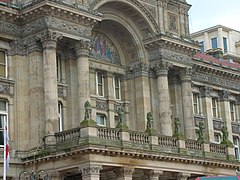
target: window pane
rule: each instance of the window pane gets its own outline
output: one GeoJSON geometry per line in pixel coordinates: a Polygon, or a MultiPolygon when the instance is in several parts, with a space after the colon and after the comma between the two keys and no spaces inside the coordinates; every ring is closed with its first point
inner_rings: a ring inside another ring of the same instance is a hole
{"type": "Polygon", "coordinates": [[[0,99],[0,111],[6,111],[6,101],[1,101],[0,99]]]}
{"type": "Polygon", "coordinates": [[[227,38],[223,37],[223,40],[224,52],[227,52],[227,38]]]}
{"type": "Polygon", "coordinates": [[[5,77],[5,65],[1,65],[0,63],[0,77],[5,77]]]}
{"type": "Polygon", "coordinates": [[[3,130],[1,131],[0,132],[0,145],[4,145],[4,134],[3,130]]]}
{"type": "Polygon", "coordinates": [[[217,38],[212,38],[211,41],[212,45],[212,49],[216,49],[217,47],[217,38]]]}
{"type": "Polygon", "coordinates": [[[4,51],[0,51],[0,64],[5,64],[5,52],[4,51]]]}
{"type": "Polygon", "coordinates": [[[203,54],[204,50],[204,42],[202,41],[203,42],[199,42],[200,49],[200,53],[201,51],[203,54]]]}

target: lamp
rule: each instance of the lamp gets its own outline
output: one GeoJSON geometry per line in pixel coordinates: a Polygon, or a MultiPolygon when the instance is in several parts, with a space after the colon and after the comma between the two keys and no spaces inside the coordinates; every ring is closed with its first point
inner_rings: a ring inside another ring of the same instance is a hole
{"type": "Polygon", "coordinates": [[[30,180],[37,180],[42,176],[43,176],[43,179],[46,180],[50,180],[49,176],[46,170],[40,170],[36,172],[33,171],[33,169],[31,173],[27,171],[23,171],[19,174],[19,178],[18,179],[20,180],[22,175],[24,175],[25,178],[26,176],[29,177],[30,180]],[[44,176],[41,174],[45,174],[45,176],[44,176]]]}

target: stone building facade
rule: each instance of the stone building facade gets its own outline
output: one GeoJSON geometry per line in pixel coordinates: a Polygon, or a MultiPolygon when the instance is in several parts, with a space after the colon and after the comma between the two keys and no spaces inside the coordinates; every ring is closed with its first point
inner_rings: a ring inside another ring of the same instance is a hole
{"type": "Polygon", "coordinates": [[[153,180],[194,179],[199,176],[212,175],[234,175],[239,165],[235,158],[232,143],[239,135],[240,100],[239,83],[239,64],[223,65],[217,59],[196,54],[199,49],[198,43],[190,39],[188,13],[190,5],[184,0],[20,0],[14,1],[0,2],[0,99],[1,136],[3,131],[2,120],[7,118],[10,140],[10,149],[11,155],[10,168],[7,174],[9,179],[23,178],[33,170],[43,177],[48,173],[52,180],[62,179],[103,180],[107,179],[130,180],[148,179],[153,180]],[[220,137],[219,143],[215,137],[220,137]]]}

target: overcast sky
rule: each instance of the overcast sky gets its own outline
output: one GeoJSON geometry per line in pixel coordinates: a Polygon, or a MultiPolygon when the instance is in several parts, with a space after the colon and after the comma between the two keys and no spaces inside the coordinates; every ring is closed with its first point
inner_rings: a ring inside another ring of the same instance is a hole
{"type": "Polygon", "coordinates": [[[240,31],[240,0],[187,0],[188,4],[192,5],[189,12],[190,32],[194,32],[210,27],[220,24],[236,30],[240,31]]]}

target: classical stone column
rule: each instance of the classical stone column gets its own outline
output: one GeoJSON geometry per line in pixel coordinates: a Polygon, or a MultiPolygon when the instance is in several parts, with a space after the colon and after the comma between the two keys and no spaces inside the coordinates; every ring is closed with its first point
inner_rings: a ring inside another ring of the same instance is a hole
{"type": "Polygon", "coordinates": [[[132,180],[132,176],[134,171],[134,168],[130,167],[123,167],[121,168],[117,168],[112,171],[116,174],[117,179],[116,177],[116,180],[132,180]]]}
{"type": "Polygon", "coordinates": [[[102,166],[98,165],[94,165],[90,164],[92,165],[85,165],[80,167],[80,171],[82,174],[82,180],[100,180],[100,172],[102,168],[102,166]]]}
{"type": "Polygon", "coordinates": [[[201,87],[200,91],[201,91],[202,102],[202,106],[204,114],[205,118],[206,116],[205,124],[206,122],[207,131],[209,139],[210,142],[214,142],[215,141],[214,138],[214,130],[212,116],[212,101],[211,94],[212,88],[208,87],[201,87]]]}
{"type": "Polygon", "coordinates": [[[25,43],[27,46],[28,51],[29,71],[29,107],[30,123],[31,135],[30,133],[31,138],[30,139],[31,147],[35,147],[38,146],[39,142],[44,135],[45,133],[45,121],[44,116],[45,112],[44,105],[44,92],[43,61],[43,55],[42,50],[41,43],[37,42],[35,38],[32,37],[27,39],[25,43]]]}
{"type": "Polygon", "coordinates": [[[183,114],[184,130],[185,138],[190,139],[195,139],[196,137],[195,130],[195,126],[193,114],[193,108],[192,97],[191,78],[192,72],[190,68],[184,68],[186,69],[182,69],[180,73],[181,84],[182,94],[182,100],[183,114]]]}
{"type": "Polygon", "coordinates": [[[228,140],[233,141],[232,134],[232,124],[230,108],[229,98],[230,92],[225,90],[223,90],[219,92],[220,108],[220,112],[222,120],[223,119],[228,130],[228,140]]]}
{"type": "Polygon", "coordinates": [[[88,41],[80,40],[80,41],[76,43],[76,48],[75,46],[77,57],[77,63],[78,91],[78,107],[79,107],[78,111],[79,119],[80,121],[84,120],[84,111],[85,113],[84,104],[87,101],[91,102],[90,101],[90,94],[89,67],[89,61],[88,59],[89,55],[90,41],[88,41]]]}
{"type": "Polygon", "coordinates": [[[57,42],[62,36],[59,34],[55,32],[48,31],[44,31],[37,37],[41,40],[43,48],[43,63],[44,85],[44,100],[45,112],[46,126],[45,133],[49,135],[50,134],[55,134],[53,133],[57,131],[58,116],[57,108],[58,106],[58,98],[57,77],[56,56],[56,52],[57,42]]]}
{"type": "Polygon", "coordinates": [[[177,180],[187,180],[189,176],[190,178],[191,174],[190,173],[186,173],[182,172],[177,175],[177,180]]]}
{"type": "Polygon", "coordinates": [[[157,79],[158,95],[159,115],[159,120],[157,128],[160,132],[162,135],[171,136],[173,135],[172,130],[171,110],[170,109],[170,98],[168,80],[168,71],[171,64],[170,64],[166,62],[161,62],[163,63],[158,64],[156,68],[157,79]]]}
{"type": "Polygon", "coordinates": [[[163,171],[161,170],[157,170],[153,169],[151,170],[145,170],[144,173],[145,176],[144,179],[153,180],[159,180],[160,175],[164,174],[163,173],[163,171]]]}

